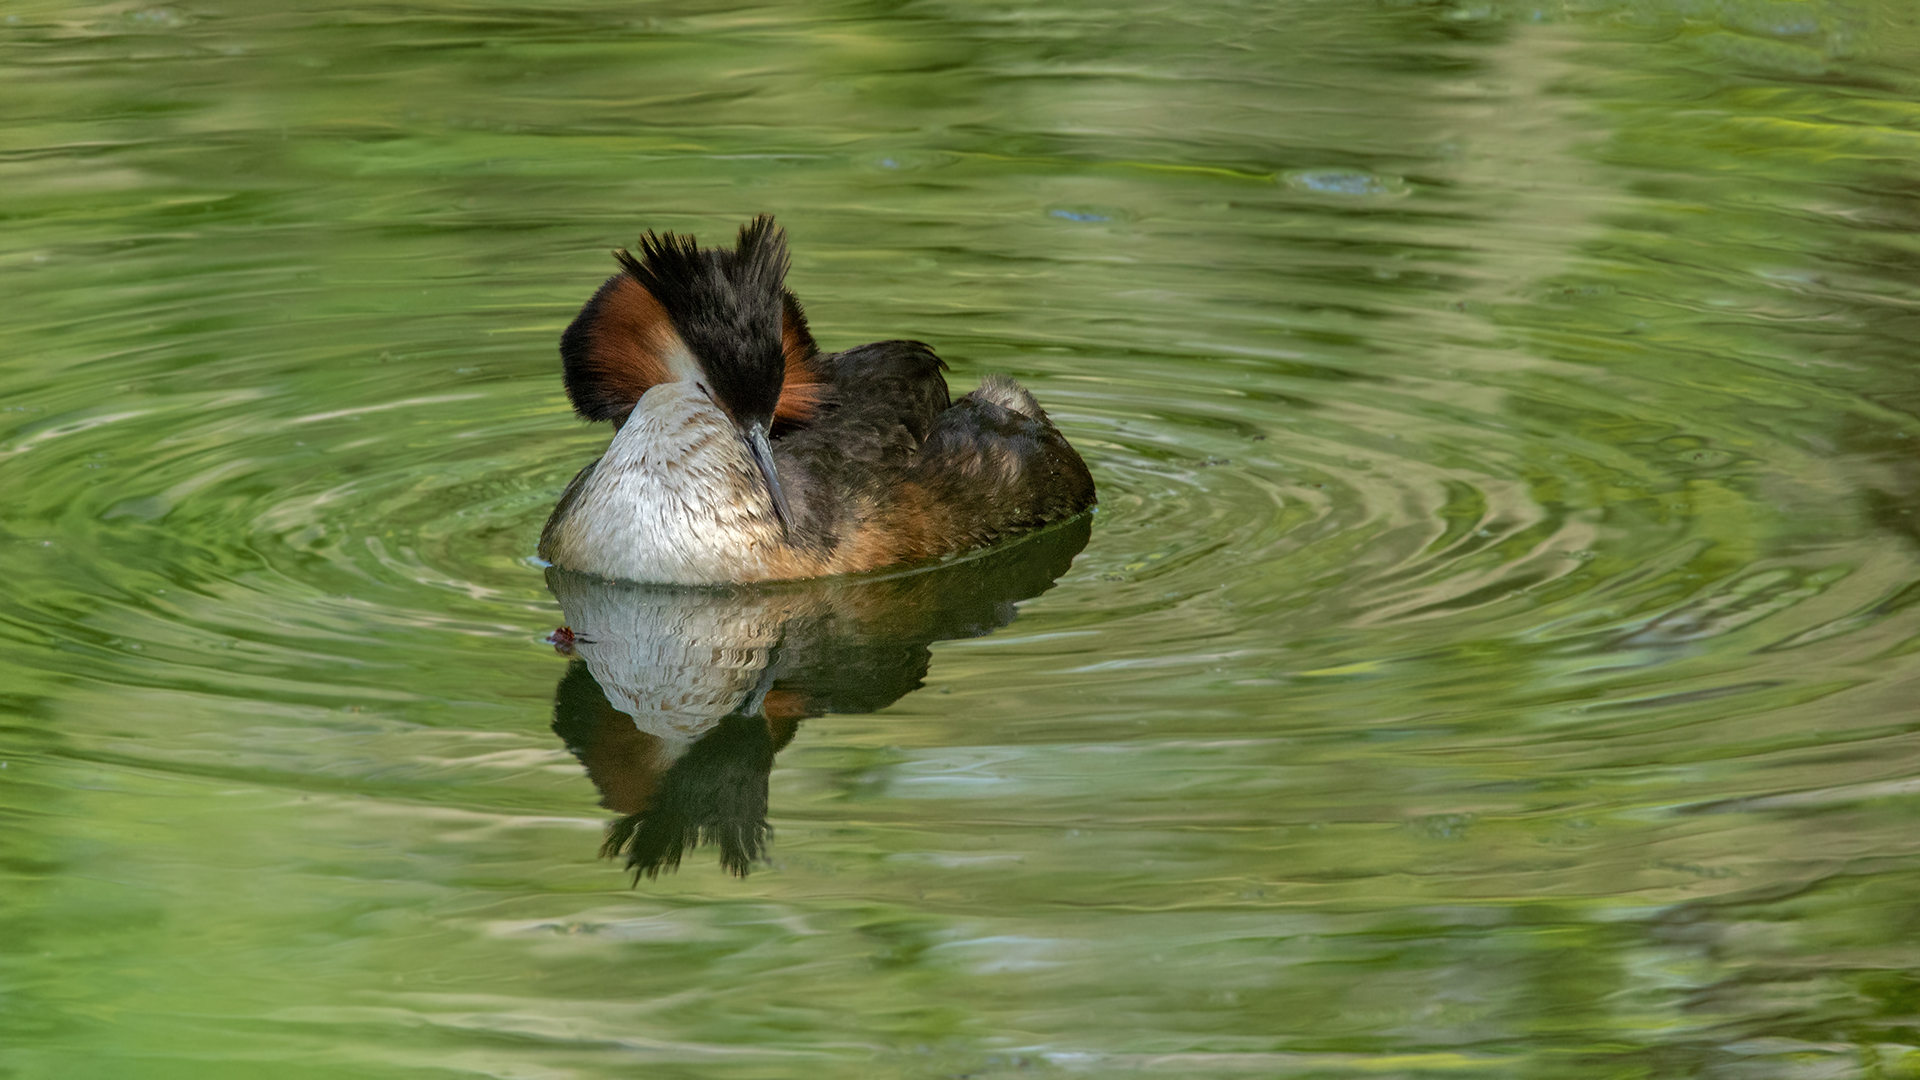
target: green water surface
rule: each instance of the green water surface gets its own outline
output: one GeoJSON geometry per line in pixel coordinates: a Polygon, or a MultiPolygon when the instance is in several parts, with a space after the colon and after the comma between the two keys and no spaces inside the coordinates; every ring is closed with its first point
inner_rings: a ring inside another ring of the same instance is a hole
{"type": "Polygon", "coordinates": [[[161,6],[0,4],[0,1077],[45,1078],[1725,1077],[1920,1077],[1920,18],[1910,0],[1276,0],[1270,3],[346,4],[212,0],[161,6]],[[768,860],[741,880],[706,849],[639,885],[596,853],[611,812],[552,721],[568,661],[542,640],[562,618],[532,553],[544,514],[608,432],[573,420],[558,381],[557,334],[642,228],[722,238],[760,211],[790,230],[795,289],[825,347],[910,336],[938,347],[962,390],[993,370],[1023,379],[1089,460],[1103,500],[1084,550],[1051,589],[932,645],[919,690],[802,721],[770,771],[768,860]]]}

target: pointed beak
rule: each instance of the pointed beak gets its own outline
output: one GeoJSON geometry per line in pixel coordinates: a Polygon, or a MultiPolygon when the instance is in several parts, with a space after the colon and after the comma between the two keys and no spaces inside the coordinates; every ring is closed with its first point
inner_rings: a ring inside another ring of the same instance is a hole
{"type": "Polygon", "coordinates": [[[791,534],[793,526],[792,514],[779,482],[765,425],[756,421],[745,430],[745,439],[750,455],[767,485],[773,506],[784,532],[791,534]]]}

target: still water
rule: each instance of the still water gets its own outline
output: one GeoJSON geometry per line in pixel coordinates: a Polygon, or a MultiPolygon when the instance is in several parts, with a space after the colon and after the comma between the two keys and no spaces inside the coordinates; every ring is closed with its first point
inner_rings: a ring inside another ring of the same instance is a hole
{"type": "Polygon", "coordinates": [[[12,0],[0,17],[0,1077],[621,1077],[1891,1077],[1920,1075],[1920,706],[1920,30],[1908,0],[1430,3],[600,5],[70,4],[12,0]],[[820,584],[703,600],[547,577],[531,556],[551,501],[608,434],[572,419],[558,382],[557,333],[645,227],[722,238],[763,210],[789,228],[796,290],[824,347],[916,336],[942,351],[961,390],[996,370],[1024,380],[1089,460],[1103,499],[1089,526],[920,577],[820,584]],[[569,618],[640,642],[620,659],[547,643],[569,618]],[[698,847],[682,851],[634,810],[671,787],[698,847]],[[663,626],[723,643],[709,672],[663,626]],[[665,753],[674,721],[725,740],[665,753]]]}

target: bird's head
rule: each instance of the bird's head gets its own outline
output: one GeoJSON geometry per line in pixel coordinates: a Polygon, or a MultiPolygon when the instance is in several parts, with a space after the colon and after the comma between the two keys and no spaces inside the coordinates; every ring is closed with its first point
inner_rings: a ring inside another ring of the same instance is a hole
{"type": "Polygon", "coordinates": [[[783,285],[790,261],[784,235],[769,216],[763,214],[741,228],[734,249],[700,249],[690,236],[649,232],[640,239],[638,258],[624,249],[615,253],[624,271],[606,282],[563,335],[561,349],[568,392],[578,413],[589,419],[610,419],[620,426],[647,388],[668,381],[691,382],[728,416],[764,480],[783,527],[792,529],[792,515],[775,470],[770,440],[776,421],[802,422],[817,407],[819,382],[810,364],[817,352],[798,303],[783,285]]]}

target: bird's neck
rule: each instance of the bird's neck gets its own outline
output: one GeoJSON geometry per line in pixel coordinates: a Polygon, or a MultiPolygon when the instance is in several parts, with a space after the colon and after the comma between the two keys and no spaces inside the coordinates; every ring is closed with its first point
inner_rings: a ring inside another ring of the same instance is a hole
{"type": "Polygon", "coordinates": [[[615,436],[559,530],[556,563],[608,577],[677,584],[710,584],[784,576],[775,569],[786,552],[786,540],[764,484],[729,417],[690,382],[668,382],[651,387],[615,436]]]}

